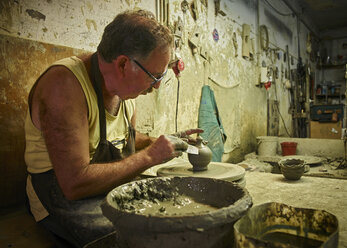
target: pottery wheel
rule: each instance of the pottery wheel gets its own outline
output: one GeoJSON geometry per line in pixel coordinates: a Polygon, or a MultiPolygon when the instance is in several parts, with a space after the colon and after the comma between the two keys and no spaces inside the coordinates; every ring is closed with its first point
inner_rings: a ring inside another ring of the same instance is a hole
{"type": "Polygon", "coordinates": [[[324,161],[323,160],[323,159],[319,157],[314,156],[302,155],[295,155],[281,156],[278,155],[274,156],[259,156],[256,158],[260,161],[265,162],[278,162],[282,159],[290,159],[288,158],[295,159],[299,159],[304,160],[306,164],[311,165],[311,166],[316,165],[324,161]]]}
{"type": "Polygon", "coordinates": [[[299,155],[289,155],[291,156],[286,156],[282,158],[288,158],[299,159],[304,160],[306,164],[311,165],[315,165],[320,163],[324,160],[322,158],[313,156],[299,155]]]}
{"type": "Polygon", "coordinates": [[[157,174],[159,176],[184,176],[203,177],[226,180],[234,182],[244,178],[245,173],[245,169],[237,165],[228,163],[216,162],[212,162],[208,165],[208,169],[204,171],[194,171],[192,166],[189,162],[185,162],[170,166],[166,166],[158,169],[157,174]]]}

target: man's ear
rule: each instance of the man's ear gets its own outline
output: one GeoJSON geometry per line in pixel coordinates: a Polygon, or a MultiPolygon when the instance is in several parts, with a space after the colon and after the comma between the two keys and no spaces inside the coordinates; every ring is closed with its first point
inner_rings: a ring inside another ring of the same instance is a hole
{"type": "Polygon", "coordinates": [[[114,67],[118,75],[125,76],[125,73],[128,69],[129,64],[130,66],[130,59],[129,57],[124,55],[121,55],[116,58],[116,59],[112,61],[114,67]]]}

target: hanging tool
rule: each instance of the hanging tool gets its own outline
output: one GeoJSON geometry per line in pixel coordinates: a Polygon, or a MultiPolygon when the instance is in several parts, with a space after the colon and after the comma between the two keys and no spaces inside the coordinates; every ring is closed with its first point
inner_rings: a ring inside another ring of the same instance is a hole
{"type": "Polygon", "coordinates": [[[237,41],[236,32],[233,32],[232,41],[233,41],[235,57],[238,57],[238,45],[237,41]]]}
{"type": "Polygon", "coordinates": [[[199,149],[196,147],[192,145],[188,145],[188,149],[185,151],[183,151],[189,154],[197,154],[195,155],[199,154],[199,149]]]}
{"type": "Polygon", "coordinates": [[[242,57],[245,59],[249,59],[250,55],[251,46],[250,33],[250,25],[246,24],[243,24],[242,27],[242,57]]]}
{"type": "Polygon", "coordinates": [[[265,25],[261,25],[259,28],[260,36],[260,42],[261,48],[265,51],[267,51],[269,47],[269,40],[268,29],[265,25]]]}
{"type": "Polygon", "coordinates": [[[182,20],[179,16],[175,24],[174,37],[174,42],[176,51],[178,49],[179,51],[184,43],[184,25],[182,20]]]}
{"type": "Polygon", "coordinates": [[[216,0],[214,1],[215,5],[215,16],[217,16],[219,14],[223,16],[226,16],[226,13],[222,10],[221,9],[221,0],[216,0]]]}
{"type": "Polygon", "coordinates": [[[192,16],[195,21],[199,19],[199,15],[198,6],[197,0],[193,0],[192,4],[191,5],[191,12],[192,16]]]}
{"type": "Polygon", "coordinates": [[[192,31],[190,36],[188,40],[190,45],[190,47],[192,50],[193,55],[197,54],[199,52],[198,49],[200,45],[200,36],[199,32],[195,31],[197,30],[197,26],[195,26],[193,31],[192,31]]]}
{"type": "Polygon", "coordinates": [[[250,38],[250,47],[249,58],[250,60],[254,60],[255,54],[255,41],[253,37],[251,40],[250,38]]]}
{"type": "Polygon", "coordinates": [[[186,12],[189,8],[189,3],[185,0],[181,2],[181,9],[185,15],[186,12]]]}

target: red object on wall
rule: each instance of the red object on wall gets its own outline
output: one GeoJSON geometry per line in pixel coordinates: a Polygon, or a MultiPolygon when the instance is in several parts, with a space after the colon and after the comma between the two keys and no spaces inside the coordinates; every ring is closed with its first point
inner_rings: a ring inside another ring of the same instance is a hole
{"type": "Polygon", "coordinates": [[[269,81],[265,83],[264,84],[266,90],[271,87],[271,81],[269,81]]]}
{"type": "Polygon", "coordinates": [[[183,60],[181,59],[179,59],[172,68],[177,78],[178,77],[180,76],[180,72],[184,70],[185,66],[183,60]]]}

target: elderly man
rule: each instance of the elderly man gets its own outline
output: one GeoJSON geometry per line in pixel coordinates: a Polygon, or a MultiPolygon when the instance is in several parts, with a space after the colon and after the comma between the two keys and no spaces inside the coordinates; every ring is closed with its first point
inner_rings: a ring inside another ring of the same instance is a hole
{"type": "MultiPolygon", "coordinates": [[[[100,204],[107,192],[119,185],[129,181],[150,167],[178,156],[187,148],[187,143],[175,136],[163,135],[156,139],[136,132],[134,128],[136,119],[134,98],[141,94],[144,95],[159,87],[162,79],[167,73],[173,39],[168,28],[158,23],[151,12],[141,10],[121,13],[106,27],[96,53],[78,57],[69,57],[56,62],[41,75],[34,85],[29,96],[29,108],[25,125],[26,135],[26,145],[25,158],[28,168],[27,193],[34,218],[60,238],[68,241],[70,245],[81,247],[90,242],[114,231],[113,225],[101,214],[100,204]]],[[[180,134],[186,138],[191,134],[203,132],[198,129],[192,129],[180,134]]]]}

